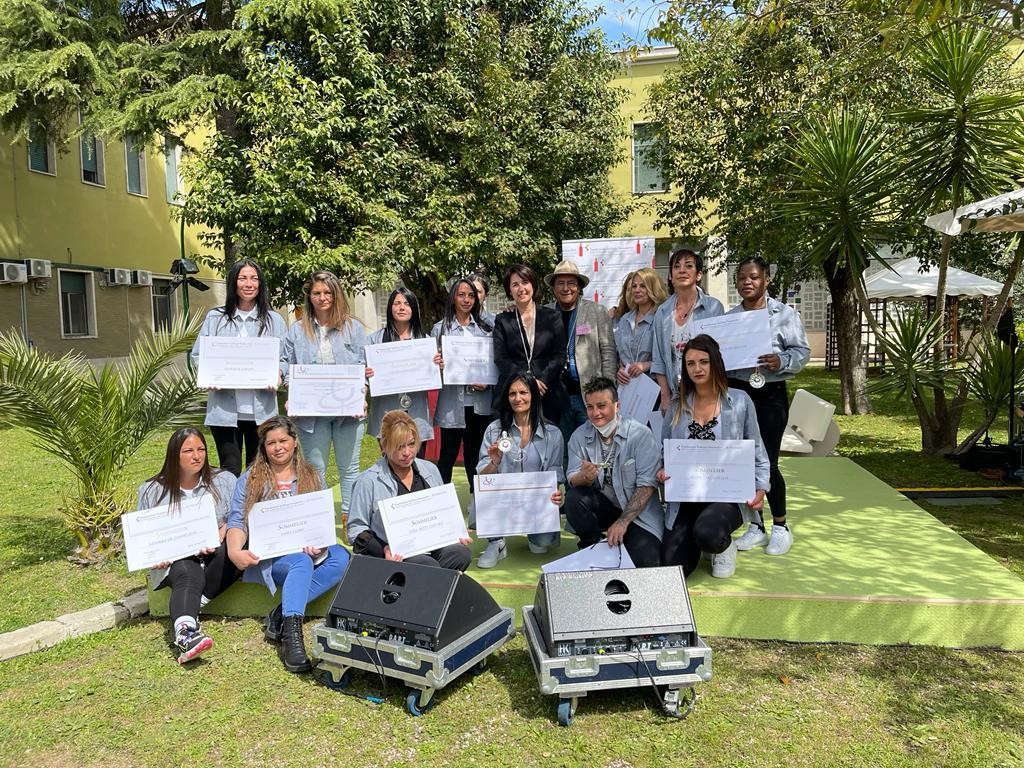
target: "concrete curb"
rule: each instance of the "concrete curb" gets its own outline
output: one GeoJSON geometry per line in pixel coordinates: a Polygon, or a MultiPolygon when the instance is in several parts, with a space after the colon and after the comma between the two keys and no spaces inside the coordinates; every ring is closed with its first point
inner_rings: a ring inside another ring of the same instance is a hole
{"type": "Polygon", "coordinates": [[[0,635],[0,661],[51,647],[65,640],[121,626],[149,612],[147,589],[140,589],[117,601],[104,603],[89,609],[63,615],[51,621],[44,621],[0,635]]]}

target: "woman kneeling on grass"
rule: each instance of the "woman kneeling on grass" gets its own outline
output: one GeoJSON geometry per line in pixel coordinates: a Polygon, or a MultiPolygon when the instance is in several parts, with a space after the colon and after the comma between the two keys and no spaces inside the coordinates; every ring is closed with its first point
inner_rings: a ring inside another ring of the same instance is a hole
{"type": "Polygon", "coordinates": [[[219,547],[200,551],[195,555],[172,562],[161,563],[150,571],[149,578],[153,589],[171,588],[170,610],[179,664],[190,661],[214,645],[212,639],[201,631],[198,620],[201,608],[238,578],[239,572],[226,554],[225,536],[229,502],[237,479],[231,472],[213,469],[208,462],[206,442],[202,432],[193,428],[182,428],[173,433],[167,445],[164,463],[160,471],[139,486],[137,509],[148,509],[168,504],[173,515],[183,501],[210,495],[214,501],[221,543],[219,547]]]}
{"type": "Polygon", "coordinates": [[[303,459],[298,443],[298,433],[293,421],[276,415],[259,426],[259,450],[254,465],[239,478],[231,503],[227,536],[229,555],[237,567],[244,571],[243,581],[263,583],[273,595],[281,586],[281,602],[265,619],[265,639],[279,645],[279,654],[287,672],[305,672],[311,669],[303,638],[303,618],[307,604],[337,585],[349,561],[349,552],[336,543],[325,548],[307,547],[301,552],[263,560],[248,548],[248,516],[254,504],[325,489],[324,479],[314,467],[303,459]]]}

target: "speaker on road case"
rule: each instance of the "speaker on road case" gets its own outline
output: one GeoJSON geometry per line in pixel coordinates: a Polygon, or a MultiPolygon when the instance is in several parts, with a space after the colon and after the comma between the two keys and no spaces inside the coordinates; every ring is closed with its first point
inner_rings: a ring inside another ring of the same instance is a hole
{"type": "Polygon", "coordinates": [[[432,650],[439,650],[499,613],[500,609],[489,593],[473,579],[458,571],[361,555],[352,556],[326,619],[327,626],[338,627],[347,619],[389,629],[401,634],[416,633],[418,641],[425,641],[432,650]]]}
{"type": "Polygon", "coordinates": [[[695,641],[696,631],[682,566],[652,568],[544,573],[536,589],[533,613],[550,655],[556,655],[555,645],[580,639],[642,637],[665,635],[686,635],[695,641]]]}

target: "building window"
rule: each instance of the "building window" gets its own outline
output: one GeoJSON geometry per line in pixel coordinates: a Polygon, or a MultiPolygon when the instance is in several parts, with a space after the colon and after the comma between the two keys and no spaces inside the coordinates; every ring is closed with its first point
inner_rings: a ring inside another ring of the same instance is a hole
{"type": "Polygon", "coordinates": [[[34,122],[29,128],[28,145],[28,154],[29,170],[40,173],[51,175],[55,175],[55,145],[43,127],[34,122]]]}
{"type": "Polygon", "coordinates": [[[658,125],[654,123],[633,123],[633,146],[632,150],[633,168],[633,193],[638,194],[664,192],[668,188],[663,171],[652,151],[655,141],[658,125]]]}
{"type": "Polygon", "coordinates": [[[168,135],[165,139],[164,153],[165,157],[165,173],[167,202],[172,204],[183,205],[183,187],[181,175],[182,144],[168,135]]]}
{"type": "Polygon", "coordinates": [[[148,196],[148,184],[145,149],[142,143],[136,136],[130,134],[125,137],[127,191],[131,194],[143,196],[148,196]]]}
{"type": "Polygon", "coordinates": [[[103,142],[94,135],[90,133],[81,136],[80,141],[81,153],[82,181],[92,185],[105,186],[103,142]]]}
{"type": "Polygon", "coordinates": [[[86,337],[95,336],[95,326],[93,276],[91,272],[60,270],[58,274],[60,287],[60,305],[63,337],[86,337]]]}
{"type": "Polygon", "coordinates": [[[151,287],[152,294],[153,324],[154,332],[169,332],[174,321],[175,312],[171,290],[172,280],[154,278],[151,287]]]}

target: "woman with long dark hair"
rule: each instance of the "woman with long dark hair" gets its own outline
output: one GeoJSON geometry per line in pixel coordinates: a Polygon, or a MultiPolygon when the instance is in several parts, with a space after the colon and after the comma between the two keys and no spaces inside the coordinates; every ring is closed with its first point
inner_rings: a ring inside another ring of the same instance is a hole
{"type": "MultiPolygon", "coordinates": [[[[276,337],[283,340],[287,331],[285,323],[279,314],[270,309],[269,293],[261,268],[250,259],[241,259],[234,264],[226,278],[226,301],[224,306],[210,310],[206,316],[192,351],[193,362],[198,362],[200,338],[206,336],[229,337],[276,337]]],[[[241,473],[243,447],[247,467],[254,461],[257,448],[257,426],[278,412],[276,387],[265,390],[235,389],[208,389],[205,424],[209,427],[217,449],[221,467],[237,475],[241,473]]]]}
{"type": "Polygon", "coordinates": [[[728,372],[730,387],[746,392],[753,402],[770,464],[770,488],[767,499],[773,518],[770,539],[765,529],[763,511],[759,510],[750,522],[747,530],[737,541],[737,548],[742,551],[765,545],[766,555],[782,555],[789,551],[793,537],[787,521],[786,484],[778,465],[779,451],[788,420],[789,402],[786,382],[802,370],[809,360],[810,348],[799,313],[793,308],[774,299],[767,293],[770,282],[770,266],[762,257],[749,257],[739,263],[736,274],[736,288],[742,300],[730,313],[768,309],[773,352],[760,356],[757,368],[733,370],[728,372]]]}
{"type": "MultiPolygon", "coordinates": [[[[683,349],[683,371],[678,396],[671,404],[663,426],[662,439],[721,440],[753,440],[755,444],[755,497],[742,506],[754,511],[761,510],[769,484],[769,464],[759,430],[753,404],[745,392],[729,388],[719,346],[711,336],[700,334],[688,340],[683,349]]],[[[742,524],[743,514],[740,504],[721,502],[670,502],[666,513],[666,532],[662,540],[662,566],[682,565],[686,576],[696,569],[703,551],[712,555],[712,576],[727,579],[735,573],[737,548],[731,534],[742,524]]],[[[670,477],[662,468],[657,474],[658,481],[663,483],[670,477]]]]}
{"type": "Polygon", "coordinates": [[[172,516],[183,501],[210,496],[214,503],[221,542],[219,546],[173,562],[161,563],[150,571],[149,578],[152,589],[171,588],[170,614],[179,664],[192,660],[214,645],[212,639],[201,630],[198,618],[202,608],[237,579],[239,572],[228,557],[225,543],[226,525],[230,500],[237,479],[230,472],[214,469],[209,464],[205,438],[198,429],[182,428],[173,433],[168,441],[163,464],[159,472],[142,483],[138,490],[137,510],[149,509],[167,504],[172,516]]]}
{"type": "Polygon", "coordinates": [[[307,605],[339,582],[349,560],[349,552],[337,543],[324,548],[308,546],[301,552],[265,559],[248,549],[248,517],[255,503],[323,490],[326,484],[320,472],[303,459],[296,425],[287,417],[275,416],[261,424],[259,430],[259,453],[254,463],[239,479],[232,497],[227,527],[228,553],[235,565],[244,572],[243,581],[263,583],[272,594],[281,591],[280,604],[266,617],[264,637],[270,642],[279,644],[279,655],[288,672],[303,672],[311,669],[303,638],[303,619],[307,605]]]}
{"type": "MultiPolygon", "coordinates": [[[[564,449],[563,437],[558,427],[543,417],[538,382],[530,372],[520,372],[507,380],[502,393],[497,419],[488,424],[479,452],[478,473],[482,475],[501,473],[555,471],[559,485],[565,483],[562,461],[564,449]]],[[[493,538],[478,559],[478,568],[491,568],[508,555],[504,538],[493,538]]],[[[560,531],[529,533],[527,538],[530,551],[535,554],[543,554],[558,541],[560,531]]],[[[562,490],[557,490],[552,496],[552,502],[561,507],[563,499],[562,490]]]]}
{"type": "MultiPolygon", "coordinates": [[[[435,412],[435,423],[441,429],[441,443],[437,467],[445,484],[451,481],[453,469],[460,447],[463,451],[465,469],[471,493],[476,470],[475,459],[479,453],[484,431],[491,420],[491,386],[483,384],[445,384],[440,391],[435,412]]],[[[432,335],[438,339],[440,349],[442,336],[460,336],[490,337],[493,330],[493,324],[482,316],[481,305],[476,288],[469,278],[461,278],[454,281],[450,288],[443,319],[433,326],[432,335]]]]}

